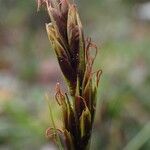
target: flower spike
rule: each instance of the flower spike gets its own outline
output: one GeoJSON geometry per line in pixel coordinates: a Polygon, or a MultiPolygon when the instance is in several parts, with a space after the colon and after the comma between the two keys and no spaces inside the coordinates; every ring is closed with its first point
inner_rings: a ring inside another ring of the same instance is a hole
{"type": "MultiPolygon", "coordinates": [[[[50,42],[54,50],[61,70],[67,85],[68,89],[68,93],[63,93],[60,88],[60,84],[58,82],[56,85],[56,91],[55,98],[58,104],[62,109],[63,122],[63,126],[61,134],[65,138],[63,138],[64,149],[69,150],[89,150],[90,146],[90,142],[92,131],[95,113],[96,109],[97,91],[98,85],[102,72],[103,71],[99,70],[93,74],[93,67],[94,61],[96,57],[98,49],[96,45],[92,42],[91,38],[85,39],[83,28],[77,7],[74,2],[70,4],[69,0],[38,0],[38,10],[43,5],[45,5],[49,15],[51,22],[46,24],[46,29],[48,36],[50,42]]],[[[59,130],[55,131],[53,135],[52,128],[47,129],[47,135],[54,136],[60,133],[59,130]]]]}

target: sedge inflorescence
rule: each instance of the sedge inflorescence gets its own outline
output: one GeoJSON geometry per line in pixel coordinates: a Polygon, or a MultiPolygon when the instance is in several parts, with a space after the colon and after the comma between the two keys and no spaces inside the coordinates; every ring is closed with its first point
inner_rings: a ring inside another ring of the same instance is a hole
{"type": "MultiPolygon", "coordinates": [[[[89,149],[89,146],[94,119],[96,108],[97,90],[100,78],[102,71],[100,70],[93,72],[93,64],[97,53],[97,49],[96,45],[92,42],[90,38],[85,40],[82,23],[81,22],[77,7],[74,3],[72,3],[67,0],[38,0],[38,10],[42,4],[43,5],[46,6],[51,22],[46,24],[46,28],[48,37],[55,52],[58,62],[67,84],[69,90],[68,94],[61,91],[59,84],[56,85],[56,93],[55,97],[58,103],[62,107],[63,117],[63,128],[60,130],[53,130],[56,134],[60,135],[61,142],[67,150],[85,150],[89,149]],[[91,51],[94,52],[91,56],[91,51]]],[[[52,133],[52,128],[47,131],[47,133],[52,133]]]]}

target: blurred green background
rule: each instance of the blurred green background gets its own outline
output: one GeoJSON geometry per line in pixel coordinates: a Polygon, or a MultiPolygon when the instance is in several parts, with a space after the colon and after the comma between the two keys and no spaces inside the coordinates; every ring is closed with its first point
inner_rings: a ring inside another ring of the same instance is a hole
{"type": "MultiPolygon", "coordinates": [[[[97,44],[99,48],[98,55],[95,64],[95,69],[102,69],[103,73],[98,94],[99,96],[98,100],[97,113],[95,120],[95,125],[93,131],[92,143],[91,150],[150,150],[150,59],[150,0],[81,0],[83,1],[76,0],[79,8],[86,36],[90,36],[97,44]]],[[[48,105],[44,98],[45,93],[49,92],[51,96],[50,101],[53,108],[53,114],[55,117],[56,124],[61,125],[61,118],[59,114],[60,109],[57,105],[54,98],[54,88],[56,82],[60,82],[65,89],[61,74],[53,51],[50,46],[45,29],[45,23],[50,21],[47,13],[42,9],[38,14],[36,11],[36,4],[35,0],[0,0],[0,150],[55,150],[54,145],[45,136],[45,130],[51,125],[49,116],[48,105]]]]}

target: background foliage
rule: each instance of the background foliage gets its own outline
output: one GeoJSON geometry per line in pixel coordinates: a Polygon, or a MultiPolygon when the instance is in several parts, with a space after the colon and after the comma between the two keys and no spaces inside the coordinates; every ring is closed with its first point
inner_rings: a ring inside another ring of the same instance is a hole
{"type": "MultiPolygon", "coordinates": [[[[103,71],[99,92],[99,99],[92,143],[92,149],[97,150],[121,150],[125,147],[137,150],[150,150],[150,127],[149,123],[150,117],[150,70],[148,69],[150,65],[150,20],[142,18],[140,14],[140,8],[149,1],[135,0],[83,0],[78,2],[79,8],[86,35],[91,37],[97,43],[99,50],[94,69],[101,68],[103,71]]],[[[57,105],[54,100],[54,85],[58,80],[63,85],[60,71],[47,37],[45,29],[45,23],[50,21],[44,10],[38,14],[36,11],[36,5],[35,1],[27,0],[0,0],[0,149],[5,150],[31,150],[35,149],[44,150],[49,150],[54,144],[49,142],[49,139],[45,138],[45,129],[50,126],[50,122],[47,104],[44,99],[44,95],[47,90],[51,93],[51,104],[54,108],[53,113],[55,117],[56,124],[60,125],[60,115],[57,111],[57,105]]]]}

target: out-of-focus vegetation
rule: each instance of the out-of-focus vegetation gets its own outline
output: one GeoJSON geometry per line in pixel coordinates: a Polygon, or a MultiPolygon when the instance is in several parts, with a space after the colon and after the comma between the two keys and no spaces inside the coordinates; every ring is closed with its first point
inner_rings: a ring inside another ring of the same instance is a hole
{"type": "MultiPolygon", "coordinates": [[[[121,150],[125,148],[127,150],[150,150],[150,144],[150,79],[150,19],[143,17],[144,13],[144,6],[148,5],[148,0],[87,0],[77,1],[79,8],[86,35],[92,37],[99,47],[99,51],[95,65],[95,69],[101,68],[103,71],[99,92],[99,98],[97,110],[97,114],[95,120],[95,127],[93,131],[92,146],[92,150],[121,150]]],[[[53,50],[51,50],[45,29],[45,23],[50,20],[43,9],[40,13],[36,13],[36,5],[35,1],[27,0],[0,0],[0,149],[5,150],[34,150],[32,149],[46,150],[51,148],[49,140],[45,138],[45,130],[50,124],[48,108],[47,104],[44,99],[44,95],[46,91],[50,92],[52,97],[51,102],[53,109],[56,123],[60,125],[60,118],[55,105],[54,96],[54,84],[58,81],[63,84],[59,69],[55,59],[53,50]]]]}

